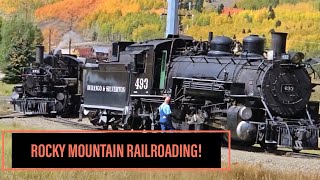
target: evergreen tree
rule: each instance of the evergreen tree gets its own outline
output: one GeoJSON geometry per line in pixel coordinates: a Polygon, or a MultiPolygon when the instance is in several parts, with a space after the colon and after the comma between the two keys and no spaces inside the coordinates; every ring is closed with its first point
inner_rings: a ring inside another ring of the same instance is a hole
{"type": "Polygon", "coordinates": [[[28,41],[25,39],[20,39],[19,41],[15,42],[10,51],[7,55],[7,59],[10,59],[10,62],[8,66],[4,69],[5,77],[3,78],[3,82],[7,83],[11,83],[15,84],[21,82],[20,75],[23,68],[24,67],[28,66],[28,65],[34,58],[33,52],[28,41]]]}
{"type": "Polygon", "coordinates": [[[218,14],[221,14],[223,12],[224,6],[223,4],[220,4],[217,11],[218,11],[218,14]]]}
{"type": "Polygon", "coordinates": [[[189,9],[189,3],[191,3],[191,10],[192,8],[192,1],[190,0],[186,0],[188,1],[182,1],[180,5],[180,9],[190,10],[189,9]]]}
{"type": "Polygon", "coordinates": [[[271,19],[275,19],[275,13],[272,7],[272,6],[269,7],[268,16],[268,20],[271,19]]]}
{"type": "Polygon", "coordinates": [[[279,20],[277,20],[275,24],[275,26],[276,28],[281,26],[281,21],[279,20]]]}
{"type": "Polygon", "coordinates": [[[196,0],[195,8],[198,12],[202,12],[202,11],[204,0],[196,0]]]}
{"type": "Polygon", "coordinates": [[[273,2],[273,6],[274,8],[278,6],[280,2],[278,1],[280,0],[274,0],[273,2]]]}
{"type": "Polygon", "coordinates": [[[1,36],[3,37],[0,46],[0,53],[1,51],[0,59],[4,64],[8,64],[4,70],[5,76],[3,79],[4,82],[9,83],[17,83],[21,81],[19,76],[23,67],[27,66],[34,58],[35,54],[35,45],[43,42],[43,38],[40,29],[35,26],[32,22],[27,22],[17,17],[13,17],[12,19],[5,21],[1,30],[1,36]]]}
{"type": "Polygon", "coordinates": [[[98,33],[95,31],[94,31],[91,38],[92,41],[96,41],[97,39],[98,33]]]}

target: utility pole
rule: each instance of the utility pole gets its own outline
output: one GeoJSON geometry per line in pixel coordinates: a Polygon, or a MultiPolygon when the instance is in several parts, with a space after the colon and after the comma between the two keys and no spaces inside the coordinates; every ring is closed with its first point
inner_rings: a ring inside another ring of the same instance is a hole
{"type": "Polygon", "coordinates": [[[70,36],[68,45],[69,47],[69,54],[71,54],[71,47],[72,41],[70,36]]]}
{"type": "MultiPolygon", "coordinates": [[[[73,12],[70,16],[70,32],[69,30],[70,34],[73,29],[73,15],[72,17],[73,12]]],[[[71,37],[70,35],[69,42],[69,54],[71,54],[71,46],[72,42],[71,37]]]]}
{"type": "Polygon", "coordinates": [[[50,27],[49,32],[49,37],[48,48],[49,54],[51,51],[51,41],[52,31],[50,27]]]}

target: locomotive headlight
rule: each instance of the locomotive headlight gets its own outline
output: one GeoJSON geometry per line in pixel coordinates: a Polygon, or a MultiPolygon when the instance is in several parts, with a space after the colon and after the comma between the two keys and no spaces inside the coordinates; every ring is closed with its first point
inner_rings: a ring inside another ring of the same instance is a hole
{"type": "Polygon", "coordinates": [[[297,53],[290,53],[289,57],[290,55],[290,60],[292,63],[297,64],[301,62],[302,62],[302,61],[304,58],[304,54],[300,52],[295,52],[297,53]]]}
{"type": "Polygon", "coordinates": [[[14,101],[15,100],[19,99],[20,95],[16,92],[13,92],[11,97],[14,101]]]}
{"type": "Polygon", "coordinates": [[[243,106],[242,106],[239,111],[239,116],[244,120],[249,120],[252,116],[252,112],[251,108],[243,106]]]}
{"type": "Polygon", "coordinates": [[[65,95],[62,93],[58,93],[56,97],[59,101],[61,101],[65,99],[65,95]]]}

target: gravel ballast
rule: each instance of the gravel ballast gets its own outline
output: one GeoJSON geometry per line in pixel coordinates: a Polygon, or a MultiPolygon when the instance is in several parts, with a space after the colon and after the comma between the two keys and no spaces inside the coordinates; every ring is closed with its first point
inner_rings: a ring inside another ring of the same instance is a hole
{"type": "MultiPolygon", "coordinates": [[[[276,155],[268,153],[258,152],[250,152],[241,150],[237,150],[231,149],[231,167],[237,164],[244,164],[260,166],[267,169],[275,171],[287,172],[289,173],[294,171],[296,172],[300,171],[304,173],[320,173],[320,159],[312,159],[296,158],[276,155]]],[[[71,124],[67,124],[63,123],[49,121],[41,117],[28,117],[24,118],[10,118],[0,119],[0,125],[9,126],[13,126],[18,125],[19,128],[24,127],[36,129],[40,129],[47,130],[45,129],[58,130],[79,130],[79,126],[75,126],[71,124]]],[[[221,151],[222,158],[222,162],[228,162],[228,148],[223,147],[221,151]]],[[[94,128],[86,118],[82,122],[78,122],[77,119],[68,119],[68,121],[89,126],[91,125],[94,130],[94,128]]]]}

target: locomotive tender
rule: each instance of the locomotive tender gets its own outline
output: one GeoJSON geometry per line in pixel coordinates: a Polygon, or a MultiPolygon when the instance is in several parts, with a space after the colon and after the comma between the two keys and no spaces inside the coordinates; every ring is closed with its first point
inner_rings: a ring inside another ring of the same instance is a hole
{"type": "Polygon", "coordinates": [[[36,47],[36,62],[32,66],[23,68],[22,73],[22,84],[14,87],[11,103],[14,105],[14,110],[29,115],[64,115],[68,116],[78,114],[79,108],[81,103],[82,89],[81,83],[82,75],[82,62],[72,55],[53,54],[45,55],[44,57],[44,46],[40,45],[36,47]]]}
{"type": "Polygon", "coordinates": [[[309,102],[313,89],[316,85],[311,82],[307,64],[302,63],[303,53],[285,53],[287,33],[272,33],[272,51],[264,52],[264,39],[254,35],[243,39],[243,51],[238,57],[232,52],[233,42],[229,37],[219,36],[213,39],[211,34],[209,42],[210,49],[207,49],[204,43],[195,44],[192,38],[174,36],[164,39],[158,39],[135,44],[123,42],[113,43],[113,56],[110,62],[98,64],[86,64],[83,74],[83,98],[84,102],[81,106],[81,112],[89,116],[92,124],[107,127],[130,129],[149,129],[153,130],[158,128],[158,107],[163,101],[163,96],[170,96],[172,100],[172,110],[177,118],[173,121],[176,129],[188,130],[213,129],[231,130],[232,140],[248,145],[258,143],[267,149],[274,149],[278,147],[289,147],[296,151],[317,148],[319,133],[319,102],[309,102]]]}

